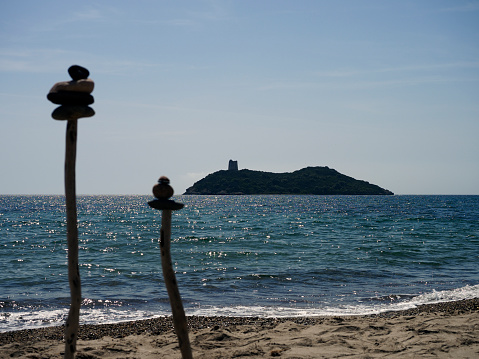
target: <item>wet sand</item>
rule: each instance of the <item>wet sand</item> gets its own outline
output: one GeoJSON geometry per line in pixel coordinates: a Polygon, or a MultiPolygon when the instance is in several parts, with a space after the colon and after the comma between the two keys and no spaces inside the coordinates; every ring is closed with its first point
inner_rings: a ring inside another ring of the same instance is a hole
{"type": "MultiPolygon", "coordinates": [[[[216,359],[241,358],[337,358],[341,357],[364,358],[479,358],[479,299],[475,299],[420,306],[410,310],[363,316],[276,318],[240,317],[205,317],[189,316],[190,339],[194,358],[216,359]]],[[[170,316],[169,317],[123,323],[98,325],[81,325],[77,347],[77,358],[89,359],[104,358],[181,358],[170,316]]],[[[44,328],[0,333],[0,358],[61,358],[64,350],[63,337],[63,327],[44,328]]]]}

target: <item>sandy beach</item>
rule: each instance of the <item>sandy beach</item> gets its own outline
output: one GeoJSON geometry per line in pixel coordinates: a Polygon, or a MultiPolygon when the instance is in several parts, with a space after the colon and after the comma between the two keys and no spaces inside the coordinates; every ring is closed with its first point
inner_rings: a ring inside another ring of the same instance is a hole
{"type": "MultiPolygon", "coordinates": [[[[341,357],[366,358],[479,358],[479,299],[426,305],[410,310],[366,316],[291,318],[224,317],[188,317],[190,336],[194,358],[263,358],[267,357],[296,358],[336,358],[341,357]]],[[[78,344],[77,358],[181,358],[171,320],[167,317],[125,323],[81,326],[78,344]]],[[[50,327],[46,328],[0,333],[0,358],[60,358],[63,353],[63,327],[50,327]]]]}

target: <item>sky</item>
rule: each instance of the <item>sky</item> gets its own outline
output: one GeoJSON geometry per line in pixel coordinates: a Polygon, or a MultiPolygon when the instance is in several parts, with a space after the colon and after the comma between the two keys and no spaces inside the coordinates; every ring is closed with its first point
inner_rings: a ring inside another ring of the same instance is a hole
{"type": "Polygon", "coordinates": [[[45,98],[54,83],[71,80],[66,70],[75,63],[87,68],[94,83],[95,117],[79,119],[76,176],[77,194],[148,194],[160,176],[168,176],[177,195],[208,174],[227,168],[229,159],[237,160],[240,169],[287,173],[309,166],[327,166],[349,176],[366,181],[400,194],[479,194],[479,0],[400,0],[318,0],[130,1],[122,0],[80,1],[23,0],[0,2],[0,194],[62,194],[66,123],[50,118],[55,106],[45,98]]]}

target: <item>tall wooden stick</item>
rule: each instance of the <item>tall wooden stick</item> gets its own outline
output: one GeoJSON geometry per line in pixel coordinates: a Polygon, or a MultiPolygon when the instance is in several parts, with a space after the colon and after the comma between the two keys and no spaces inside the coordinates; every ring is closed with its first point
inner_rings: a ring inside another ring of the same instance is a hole
{"type": "Polygon", "coordinates": [[[187,322],[181,298],[177,284],[175,273],[173,269],[170,251],[171,237],[171,223],[172,211],[166,209],[162,211],[162,223],[160,243],[162,262],[162,267],[165,284],[168,294],[172,311],[174,327],[178,338],[180,350],[182,354],[182,359],[192,359],[192,354],[188,334],[187,322]]]}
{"type": "Polygon", "coordinates": [[[151,207],[162,211],[162,224],[160,232],[160,243],[162,267],[163,275],[169,298],[172,312],[174,328],[177,335],[180,349],[183,359],[193,359],[188,334],[187,322],[172,263],[170,250],[171,244],[171,226],[172,210],[177,210],[183,208],[183,204],[168,199],[173,195],[173,190],[169,184],[169,178],[162,176],[158,184],[153,187],[153,193],[157,199],[149,202],[148,203],[151,207]]]}
{"type": "Polygon", "coordinates": [[[67,230],[68,256],[68,274],[71,302],[69,312],[65,326],[65,348],[64,359],[74,359],[78,334],[81,299],[81,286],[78,255],[78,237],[76,195],[76,175],[75,171],[76,161],[77,131],[78,119],[84,117],[90,117],[95,114],[94,110],[87,105],[94,103],[93,97],[89,94],[93,91],[94,83],[89,77],[89,71],[81,66],[73,65],[67,70],[73,81],[56,83],[46,97],[52,102],[61,105],[53,111],[52,116],[55,120],[67,120],[64,175],[65,187],[67,230]]]}
{"type": "Polygon", "coordinates": [[[65,327],[65,353],[64,357],[68,359],[73,359],[75,355],[79,324],[79,317],[81,302],[81,285],[79,269],[78,252],[78,233],[77,220],[76,197],[76,178],[75,169],[76,161],[77,127],[78,119],[72,119],[67,121],[65,160],[65,188],[66,206],[67,228],[68,256],[68,272],[71,300],[70,308],[65,327]]]}

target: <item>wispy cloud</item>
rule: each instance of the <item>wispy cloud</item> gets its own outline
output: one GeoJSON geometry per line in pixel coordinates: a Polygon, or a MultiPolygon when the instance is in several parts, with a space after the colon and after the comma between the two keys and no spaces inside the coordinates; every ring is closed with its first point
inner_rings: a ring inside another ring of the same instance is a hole
{"type": "Polygon", "coordinates": [[[161,23],[163,23],[167,25],[177,26],[179,27],[188,26],[193,26],[197,24],[197,22],[191,19],[182,18],[178,18],[176,19],[166,20],[161,23]]]}
{"type": "Polygon", "coordinates": [[[477,2],[471,2],[469,3],[440,9],[440,11],[445,12],[472,12],[479,11],[479,3],[477,2]]]}
{"type": "Polygon", "coordinates": [[[205,2],[205,8],[202,10],[190,11],[190,15],[197,19],[210,20],[224,20],[229,19],[229,12],[226,6],[227,2],[219,0],[209,0],[205,2]]]}
{"type": "Polygon", "coordinates": [[[0,49],[0,72],[46,73],[51,73],[58,72],[58,69],[65,67],[65,64],[70,64],[76,62],[85,64],[90,63],[95,63],[95,72],[121,75],[133,70],[137,73],[144,71],[151,71],[155,69],[167,70],[170,66],[162,63],[158,63],[142,61],[132,61],[100,57],[93,53],[88,53],[84,51],[72,51],[55,48],[41,48],[37,49],[15,48],[0,49]]]}
{"type": "Polygon", "coordinates": [[[388,67],[372,69],[350,70],[335,70],[320,72],[315,72],[314,75],[318,77],[342,77],[342,78],[374,74],[389,73],[394,73],[415,72],[419,71],[424,72],[428,72],[447,69],[470,68],[479,68],[479,62],[475,61],[464,62],[459,62],[438,64],[410,65],[406,66],[388,67]]]}
{"type": "MultiPolygon", "coordinates": [[[[343,89],[349,90],[356,89],[369,89],[385,87],[412,86],[423,84],[458,83],[479,82],[479,77],[465,77],[440,75],[402,76],[399,78],[373,78],[369,79],[367,76],[355,77],[352,75],[342,75],[337,74],[333,75],[324,76],[316,81],[278,81],[256,87],[256,91],[267,91],[288,90],[292,91],[320,89],[336,90],[343,89]]],[[[358,71],[357,74],[365,75],[367,73],[358,71]]]]}
{"type": "Polygon", "coordinates": [[[112,21],[115,19],[119,19],[123,18],[126,14],[118,8],[111,6],[104,5],[100,3],[93,6],[87,5],[86,7],[70,13],[64,18],[60,21],[64,23],[85,22],[90,22],[88,23],[97,22],[112,21]]]}
{"type": "Polygon", "coordinates": [[[58,49],[52,49],[0,49],[0,72],[25,72],[38,73],[53,72],[57,71],[58,67],[63,65],[63,61],[61,59],[65,58],[70,52],[58,49]]]}
{"type": "Polygon", "coordinates": [[[101,13],[99,9],[90,8],[79,12],[74,13],[74,16],[71,18],[72,20],[85,21],[99,20],[104,19],[104,15],[101,13]]]}
{"type": "Polygon", "coordinates": [[[333,70],[331,71],[324,71],[316,72],[312,75],[319,77],[324,77],[341,78],[350,77],[358,75],[362,73],[364,73],[364,71],[354,70],[333,70]]]}

